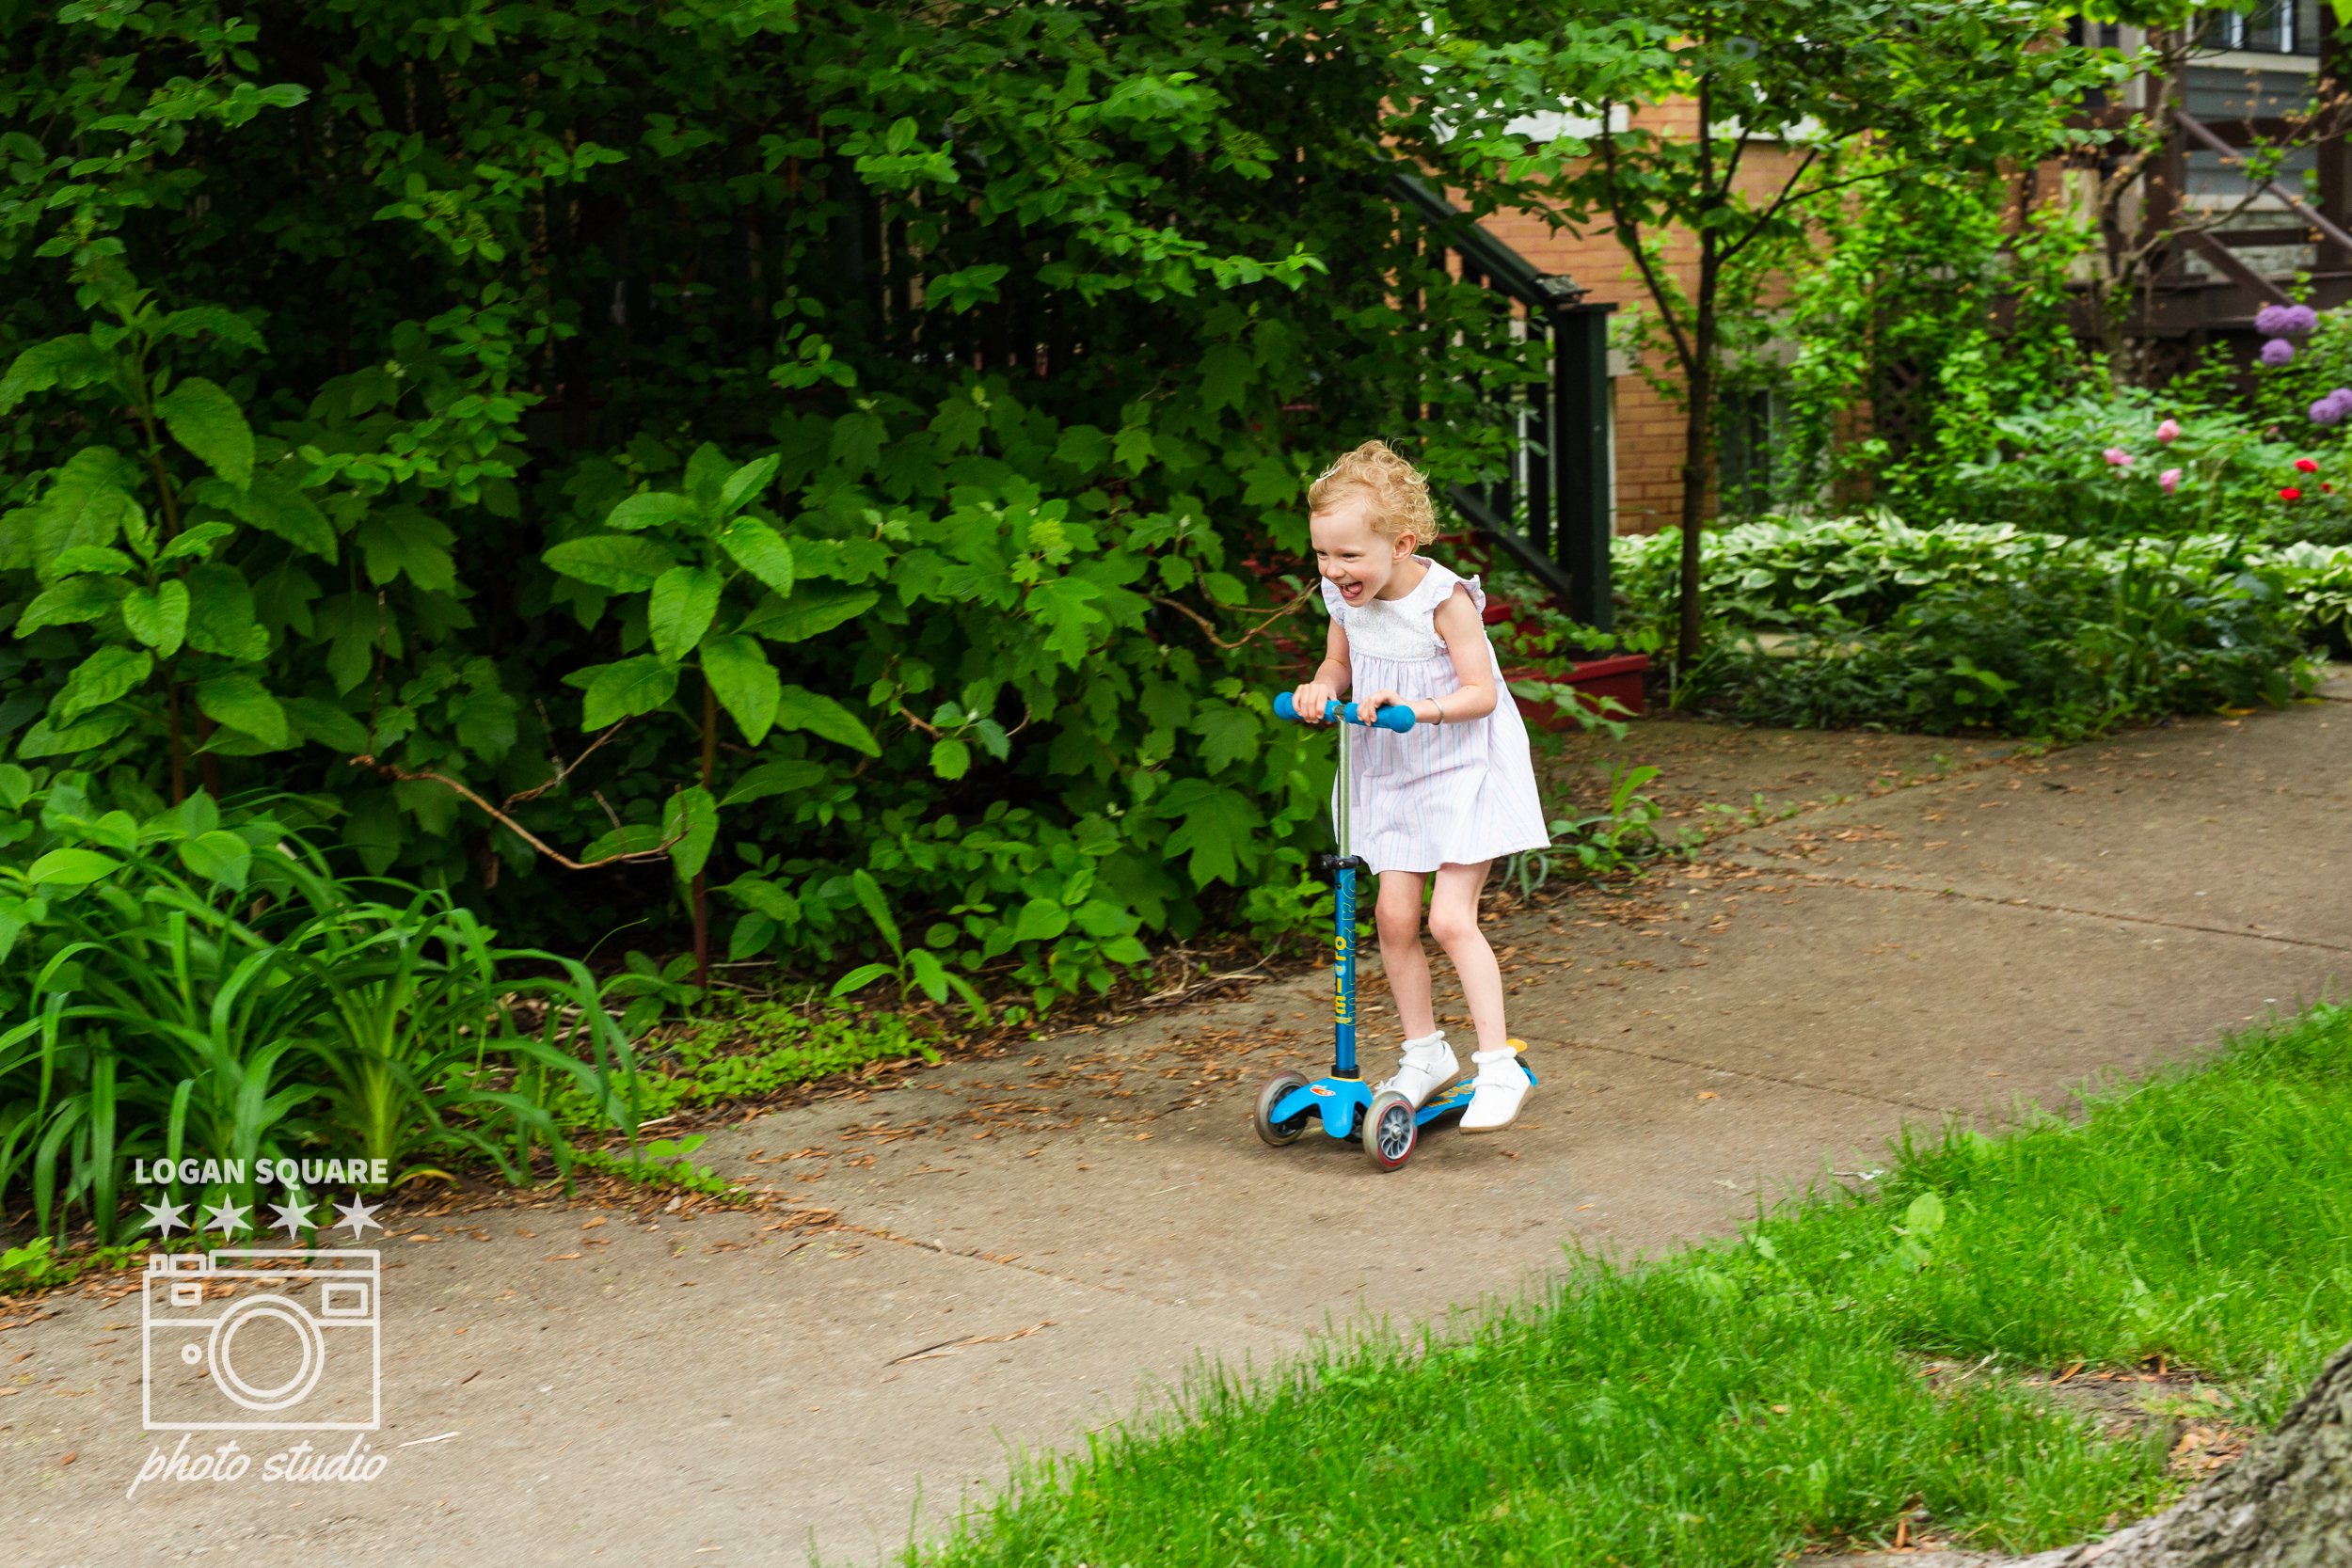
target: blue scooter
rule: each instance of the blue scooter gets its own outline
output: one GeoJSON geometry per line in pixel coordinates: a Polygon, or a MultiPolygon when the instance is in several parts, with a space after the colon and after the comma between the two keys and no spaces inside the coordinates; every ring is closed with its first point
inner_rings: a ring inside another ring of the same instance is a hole
{"type": "MultiPolygon", "coordinates": [[[[1296,1141],[1318,1117],[1325,1133],[1336,1139],[1359,1137],[1375,1168],[1385,1173],[1402,1167],[1415,1148],[1420,1127],[1468,1107],[1475,1091],[1467,1080],[1416,1110],[1408,1097],[1394,1090],[1375,1094],[1363,1081],[1357,1064],[1355,987],[1356,875],[1364,863],[1352,854],[1349,816],[1350,728],[1367,723],[1404,735],[1417,723],[1409,706],[1394,705],[1376,710],[1367,721],[1354,703],[1327,703],[1324,721],[1334,724],[1339,749],[1335,820],[1338,852],[1321,859],[1334,874],[1335,1060],[1330,1076],[1311,1081],[1295,1071],[1279,1072],[1263,1085],[1255,1104],[1254,1124],[1259,1137],[1271,1147],[1284,1147],[1296,1141]]],[[[1282,692],[1274,699],[1275,715],[1285,721],[1301,721],[1291,693],[1282,692]]]]}

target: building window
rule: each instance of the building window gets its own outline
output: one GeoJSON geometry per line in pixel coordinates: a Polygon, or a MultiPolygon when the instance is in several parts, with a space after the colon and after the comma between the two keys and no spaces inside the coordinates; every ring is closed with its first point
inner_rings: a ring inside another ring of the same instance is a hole
{"type": "Polygon", "coordinates": [[[2227,51],[2316,56],[2320,54],[2319,0],[2266,0],[2249,11],[2209,10],[2199,14],[2199,41],[2204,48],[2227,51]]]}
{"type": "Polygon", "coordinates": [[[1776,390],[1728,391],[1722,396],[1717,469],[1718,514],[1725,517],[1756,515],[1773,509],[1777,461],[1786,444],[1787,411],[1784,399],[1776,390]]]}

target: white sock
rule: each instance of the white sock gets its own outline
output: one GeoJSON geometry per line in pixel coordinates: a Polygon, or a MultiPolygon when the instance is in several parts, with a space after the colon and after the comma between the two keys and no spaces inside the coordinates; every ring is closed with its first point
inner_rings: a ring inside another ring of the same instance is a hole
{"type": "Polygon", "coordinates": [[[1447,1046],[1447,1038],[1443,1030],[1439,1029],[1427,1036],[1403,1041],[1403,1053],[1408,1057],[1417,1053],[1435,1054],[1437,1050],[1447,1046]]]}
{"type": "Polygon", "coordinates": [[[1471,1060],[1480,1069],[1480,1076],[1485,1076],[1487,1069],[1507,1062],[1513,1064],[1513,1071],[1495,1073],[1495,1077],[1506,1082],[1516,1078],[1524,1079],[1524,1069],[1516,1067],[1517,1052],[1507,1047],[1497,1051],[1476,1051],[1471,1053],[1471,1060]]]}

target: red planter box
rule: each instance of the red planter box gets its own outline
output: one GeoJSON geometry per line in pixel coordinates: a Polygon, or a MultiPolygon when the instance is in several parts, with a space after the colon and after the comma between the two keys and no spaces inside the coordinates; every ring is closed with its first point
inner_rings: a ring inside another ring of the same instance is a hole
{"type": "MultiPolygon", "coordinates": [[[[1628,714],[1638,716],[1643,712],[1644,673],[1651,664],[1646,655],[1633,654],[1579,662],[1572,666],[1565,681],[1530,668],[1505,671],[1504,680],[1540,679],[1568,685],[1588,701],[1587,705],[1597,711],[1600,698],[1614,698],[1628,714]]],[[[1550,705],[1530,705],[1522,706],[1522,717],[1537,727],[1558,732],[1574,732],[1581,727],[1550,705]]]]}

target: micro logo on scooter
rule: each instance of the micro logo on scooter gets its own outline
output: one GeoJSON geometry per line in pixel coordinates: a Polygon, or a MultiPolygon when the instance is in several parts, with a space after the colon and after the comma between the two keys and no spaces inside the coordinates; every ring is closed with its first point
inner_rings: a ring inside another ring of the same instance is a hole
{"type": "Polygon", "coordinates": [[[1335,1096],[1336,1091],[1326,1085],[1318,1083],[1309,1085],[1311,1093],[1321,1097],[1329,1098],[1335,1096]]]}

